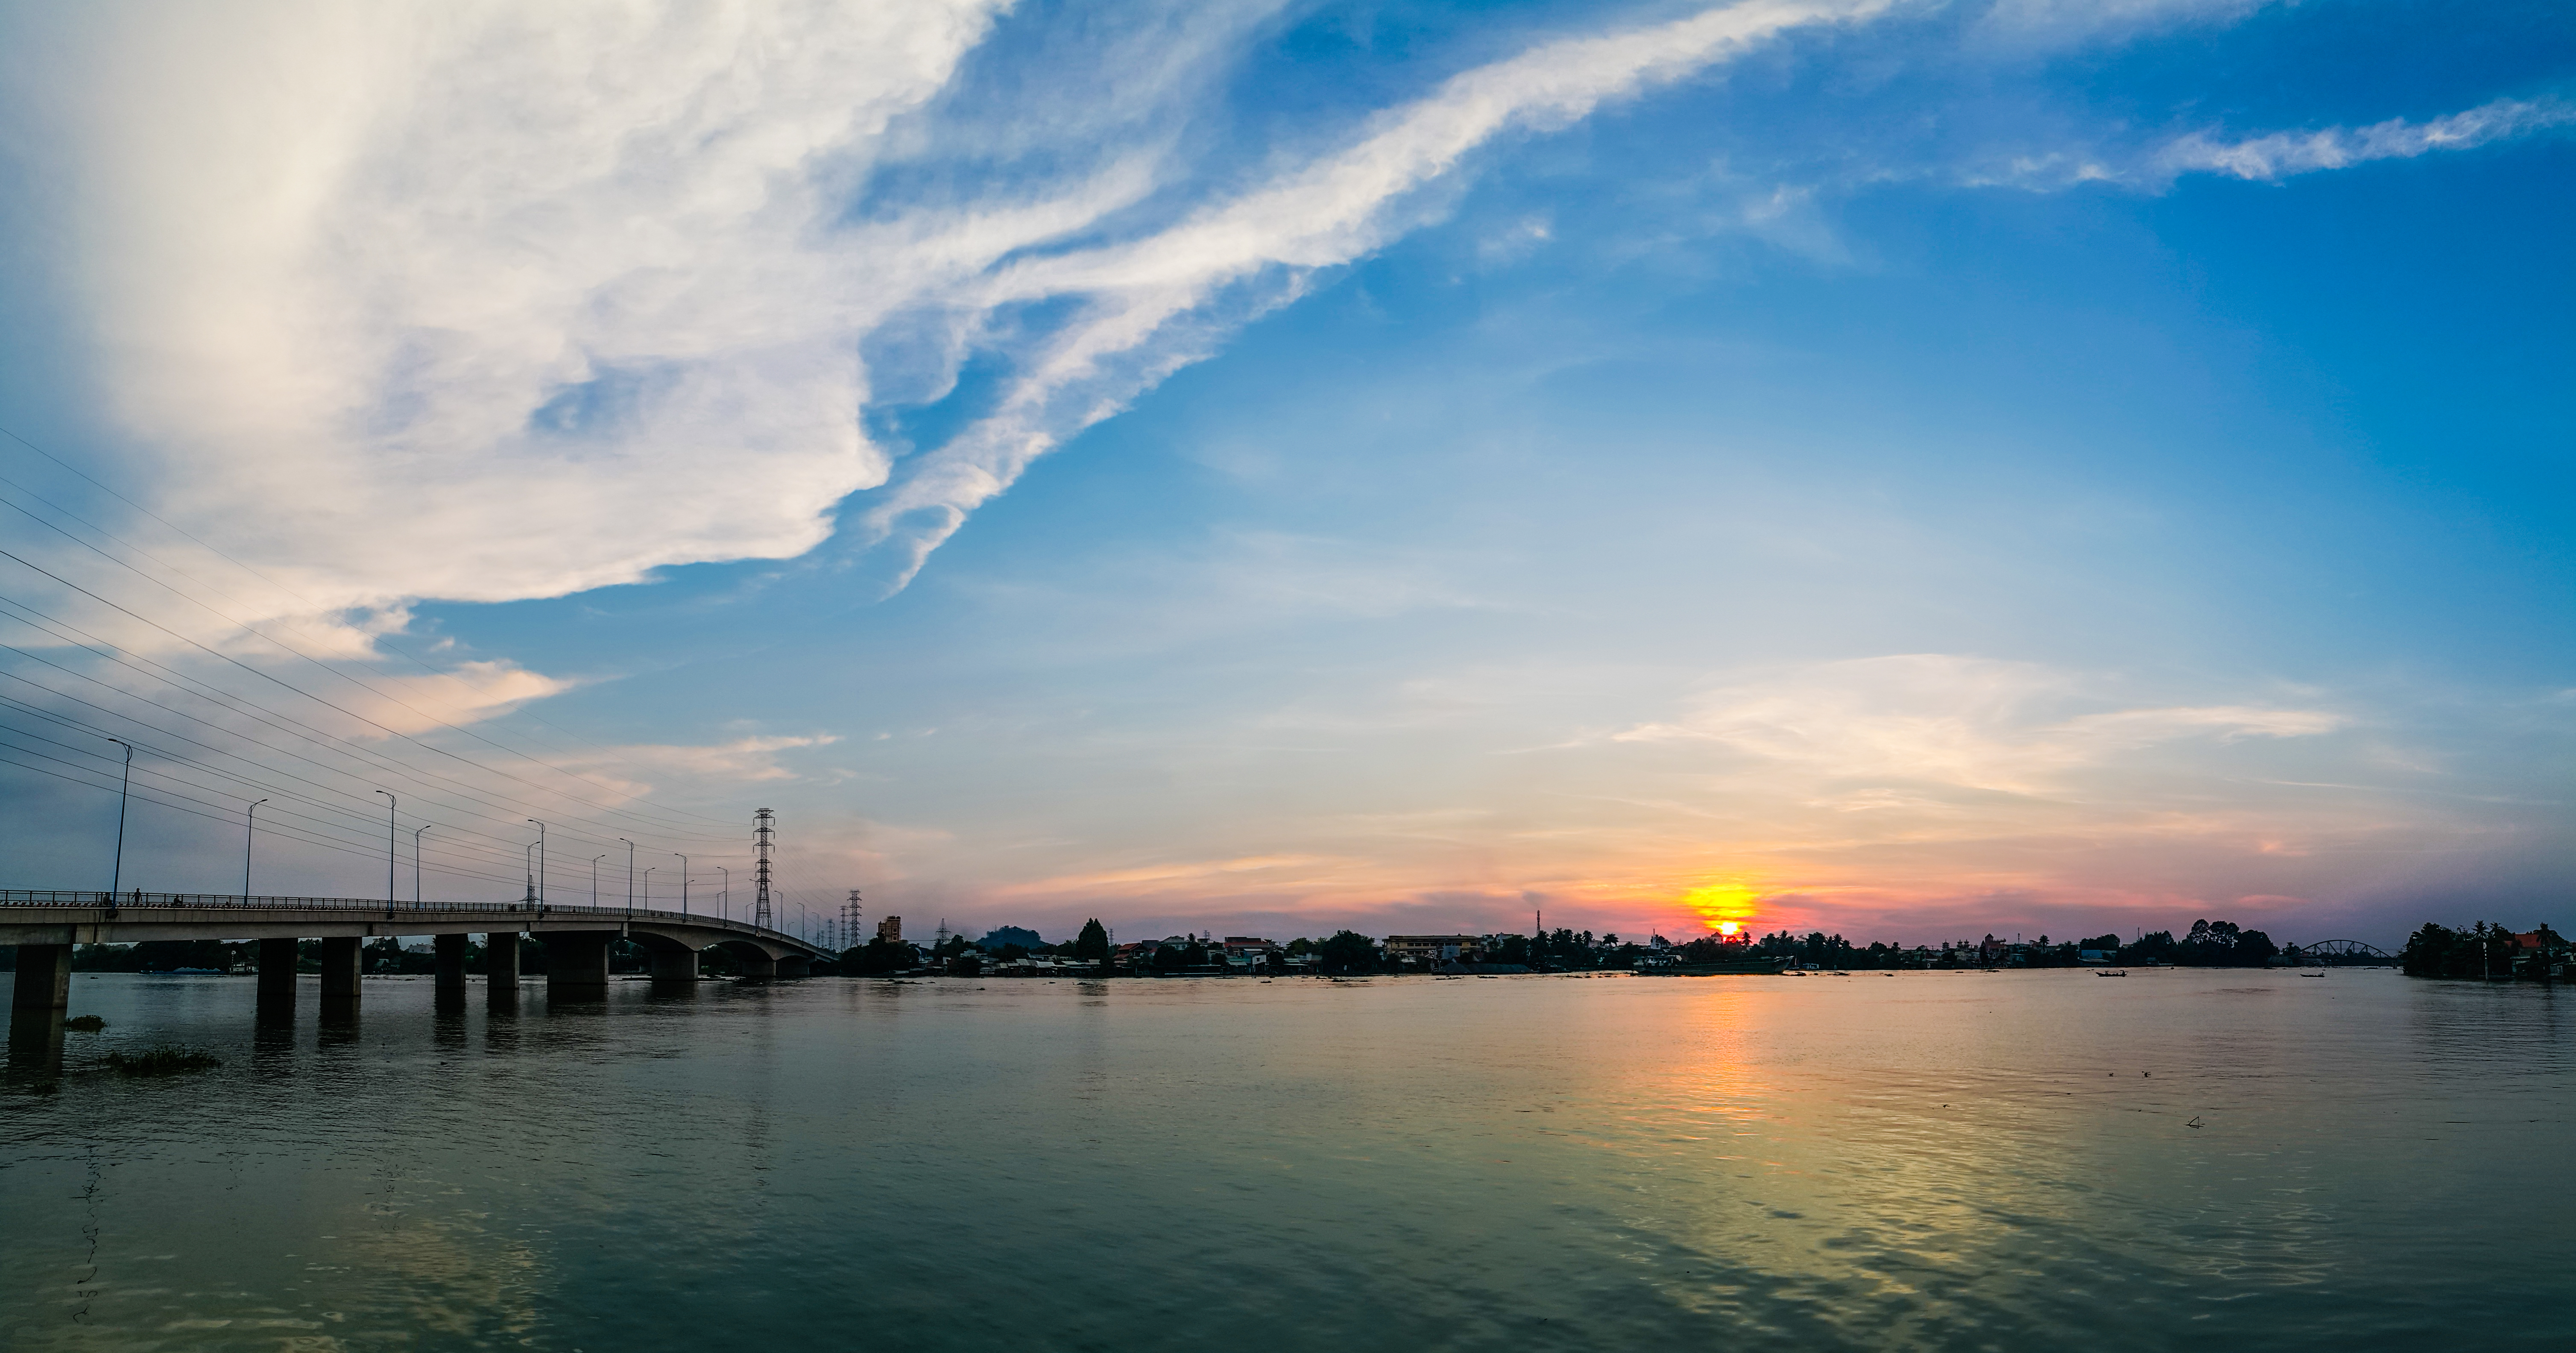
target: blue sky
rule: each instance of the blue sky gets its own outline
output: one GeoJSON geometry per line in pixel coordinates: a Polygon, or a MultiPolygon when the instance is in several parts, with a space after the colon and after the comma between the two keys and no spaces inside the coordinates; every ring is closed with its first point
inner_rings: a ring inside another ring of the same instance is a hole
{"type": "Polygon", "coordinates": [[[516,891],[519,815],[556,817],[552,887],[584,891],[593,854],[688,850],[693,887],[741,867],[749,809],[778,808],[798,897],[959,924],[1274,933],[1557,925],[1684,935],[1719,919],[1914,940],[2242,920],[2285,938],[2392,938],[2422,918],[2562,919],[2575,684],[2567,599],[2576,25],[2547,5],[2021,3],[1980,5],[565,8],[538,18],[452,7],[355,19],[283,4],[8,14],[6,353],[0,423],[63,461],[0,446],[17,572],[0,595],[100,638],[86,650],[13,619],[16,752],[0,774],[22,886],[102,887],[97,769],[63,720],[149,744],[169,795],[230,751],[228,785],[135,810],[129,883],[237,889],[239,808],[268,769],[305,775],[261,892],[381,888],[382,783],[395,788],[402,883],[421,821],[458,839],[421,860],[430,893],[516,891]],[[230,698],[199,721],[118,703],[163,689],[139,662],[230,698]]]}

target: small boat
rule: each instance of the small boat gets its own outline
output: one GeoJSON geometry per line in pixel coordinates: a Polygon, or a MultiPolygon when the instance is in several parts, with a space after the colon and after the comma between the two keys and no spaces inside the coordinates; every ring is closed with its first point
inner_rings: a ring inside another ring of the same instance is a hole
{"type": "Polygon", "coordinates": [[[2094,975],[2098,977],[2124,977],[2128,975],[2125,970],[2096,970],[2094,975]]]}

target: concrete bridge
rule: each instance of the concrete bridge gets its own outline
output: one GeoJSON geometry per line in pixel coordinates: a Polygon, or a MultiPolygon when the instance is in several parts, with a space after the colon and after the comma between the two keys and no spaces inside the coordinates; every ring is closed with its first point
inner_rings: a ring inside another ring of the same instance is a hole
{"type": "Polygon", "coordinates": [[[12,1009],[57,1012],[67,1008],[72,949],[78,944],[173,940],[258,941],[258,997],[263,1004],[294,999],[299,939],[321,939],[324,1005],[353,1008],[360,997],[361,945],[370,938],[429,934],[434,941],[436,991],[462,997],[469,934],[486,935],[487,996],[495,1006],[516,1002],[521,935],[534,937],[545,946],[548,992],[555,999],[600,999],[607,993],[611,944],[624,938],[648,950],[654,980],[694,981],[701,951],[721,948],[748,977],[798,977],[829,952],[790,934],[717,917],[656,910],[524,903],[402,904],[341,898],[251,897],[233,895],[18,891],[0,891],[0,942],[18,949],[12,1009]]]}

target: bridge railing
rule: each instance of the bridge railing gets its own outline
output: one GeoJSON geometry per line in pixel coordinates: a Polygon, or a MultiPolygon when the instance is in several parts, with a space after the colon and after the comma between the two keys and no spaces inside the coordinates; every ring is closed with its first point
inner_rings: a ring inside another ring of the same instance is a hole
{"type": "Polygon", "coordinates": [[[820,951],[823,947],[795,935],[716,915],[608,905],[513,902],[392,902],[346,898],[167,893],[0,889],[0,907],[86,907],[110,911],[171,909],[274,910],[320,911],[396,917],[414,913],[513,915],[531,916],[590,915],[686,924],[769,938],[820,951]]]}

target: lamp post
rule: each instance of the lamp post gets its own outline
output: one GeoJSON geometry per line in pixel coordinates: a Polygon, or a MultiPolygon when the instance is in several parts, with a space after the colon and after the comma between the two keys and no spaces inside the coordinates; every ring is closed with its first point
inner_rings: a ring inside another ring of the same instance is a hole
{"type": "Polygon", "coordinates": [[[257,807],[271,800],[264,798],[250,804],[246,814],[243,897],[246,904],[250,898],[252,834],[255,827],[255,816],[257,807]]]}
{"type": "Polygon", "coordinates": [[[526,820],[539,826],[540,833],[537,850],[536,891],[537,898],[542,912],[545,897],[546,871],[546,849],[545,845],[546,825],[538,820],[531,818],[526,820]]]}
{"type": "Polygon", "coordinates": [[[720,894],[720,916],[729,922],[729,869],[721,866],[719,870],[722,884],[722,890],[720,894]]]}
{"type": "Polygon", "coordinates": [[[627,914],[631,917],[634,911],[635,893],[634,853],[636,844],[625,838],[616,838],[629,846],[628,881],[626,906],[627,914]]]}
{"type": "Polygon", "coordinates": [[[524,900],[525,904],[533,908],[536,894],[534,857],[535,843],[531,842],[523,846],[523,867],[526,872],[526,892],[524,900]]]}
{"type": "Polygon", "coordinates": [[[598,906],[597,889],[597,863],[606,857],[604,855],[595,856],[592,862],[591,877],[591,905],[595,910],[598,906]]]}
{"type": "Polygon", "coordinates": [[[674,852],[675,856],[683,861],[682,883],[681,914],[685,917],[688,913],[688,899],[689,865],[688,857],[682,853],[674,852]]]}
{"type": "Polygon", "coordinates": [[[120,792],[120,809],[108,902],[111,907],[115,905],[115,898],[121,887],[121,854],[130,788],[130,770],[133,753],[133,746],[118,739],[107,738],[124,749],[124,769],[120,792]]]}
{"type": "Polygon", "coordinates": [[[643,900],[645,910],[650,911],[650,875],[656,867],[646,867],[642,873],[643,900]]]}
{"type": "Polygon", "coordinates": [[[389,919],[394,913],[396,905],[395,883],[397,826],[395,816],[399,800],[389,791],[378,789],[372,791],[388,797],[388,877],[387,914],[389,919]]]}
{"type": "Polygon", "coordinates": [[[422,910],[424,901],[421,877],[421,840],[423,833],[433,825],[425,823],[415,830],[415,911],[422,910]]]}

